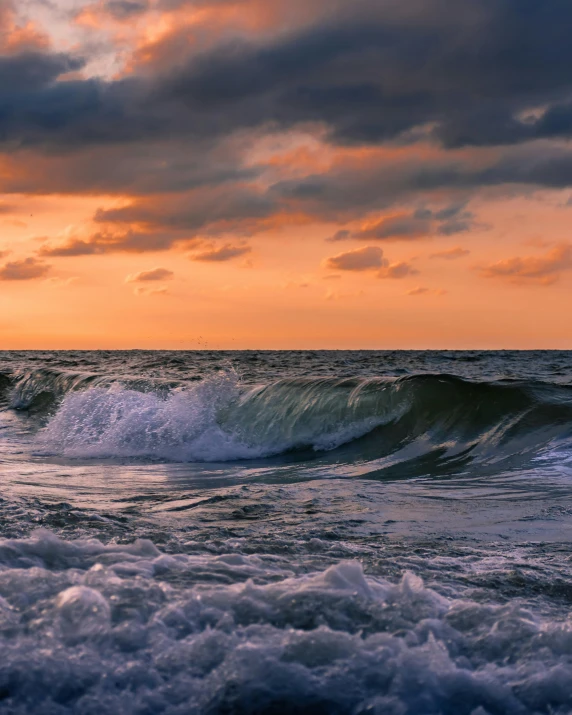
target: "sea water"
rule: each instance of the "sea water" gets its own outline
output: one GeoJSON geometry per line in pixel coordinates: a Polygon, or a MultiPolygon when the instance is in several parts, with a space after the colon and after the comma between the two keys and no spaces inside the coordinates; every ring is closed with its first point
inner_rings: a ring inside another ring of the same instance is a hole
{"type": "Polygon", "coordinates": [[[572,712],[572,352],[106,352],[0,352],[0,712],[19,714],[263,714],[486,715],[572,712]]]}

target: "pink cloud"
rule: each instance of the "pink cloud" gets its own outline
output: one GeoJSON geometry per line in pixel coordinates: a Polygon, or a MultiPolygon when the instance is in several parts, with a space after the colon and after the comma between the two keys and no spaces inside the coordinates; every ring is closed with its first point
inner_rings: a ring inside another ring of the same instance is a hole
{"type": "Polygon", "coordinates": [[[226,244],[219,248],[214,248],[196,253],[190,255],[192,261],[212,262],[223,262],[228,261],[251,252],[251,246],[234,246],[230,244],[226,244]]]}
{"type": "Polygon", "coordinates": [[[381,269],[378,274],[378,277],[384,279],[401,279],[409,276],[418,274],[418,271],[406,262],[398,262],[389,265],[381,269]]]}
{"type": "Polygon", "coordinates": [[[0,280],[5,281],[18,281],[31,280],[43,277],[48,273],[51,267],[50,265],[31,257],[22,260],[5,263],[0,269],[0,280]]]}
{"type": "Polygon", "coordinates": [[[572,244],[560,244],[542,256],[536,256],[514,257],[502,260],[479,268],[481,275],[486,278],[500,278],[516,283],[535,283],[543,285],[552,284],[560,278],[561,273],[572,269],[572,244]]]}
{"type": "Polygon", "coordinates": [[[455,247],[450,249],[438,252],[432,253],[428,258],[435,259],[454,260],[462,258],[470,255],[470,251],[461,247],[455,247]]]}
{"type": "Polygon", "coordinates": [[[447,294],[447,291],[443,289],[430,289],[426,287],[419,286],[407,292],[406,295],[411,296],[415,296],[431,294],[438,296],[441,296],[447,294]]]}
{"type": "Polygon", "coordinates": [[[171,280],[175,274],[171,271],[164,268],[156,268],[154,269],[127,276],[126,282],[133,283],[158,281],[171,280]]]}
{"type": "Polygon", "coordinates": [[[376,247],[369,246],[341,253],[327,259],[325,263],[326,267],[333,270],[352,271],[365,271],[375,269],[380,269],[388,266],[388,261],[384,258],[383,249],[376,247]]]}

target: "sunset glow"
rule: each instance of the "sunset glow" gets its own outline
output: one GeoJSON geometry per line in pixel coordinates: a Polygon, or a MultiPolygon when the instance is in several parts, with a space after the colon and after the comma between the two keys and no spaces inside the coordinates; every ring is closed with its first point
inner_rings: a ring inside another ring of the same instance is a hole
{"type": "MultiPolygon", "coordinates": [[[[510,1],[496,5],[480,0],[442,14],[439,0],[402,6],[392,2],[262,2],[258,0],[59,0],[52,4],[3,0],[0,4],[1,39],[0,80],[9,110],[0,117],[0,335],[2,348],[572,348],[572,321],[565,307],[572,301],[572,175],[570,86],[552,63],[551,48],[565,46],[552,18],[551,33],[542,33],[542,10],[520,15],[520,28],[538,72],[515,76],[520,43],[511,36],[510,1]],[[414,42],[419,44],[418,54],[399,49],[414,42]]],[[[571,50],[559,48],[556,60],[564,65],[571,50]]]]}

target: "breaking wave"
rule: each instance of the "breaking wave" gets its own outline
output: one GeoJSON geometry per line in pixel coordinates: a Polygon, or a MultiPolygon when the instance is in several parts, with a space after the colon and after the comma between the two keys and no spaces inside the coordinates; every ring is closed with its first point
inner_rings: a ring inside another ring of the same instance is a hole
{"type": "Polygon", "coordinates": [[[303,451],[306,458],[351,462],[411,461],[430,470],[459,470],[470,461],[483,465],[526,460],[572,437],[572,387],[523,381],[475,382],[444,374],[416,375],[398,378],[287,378],[261,386],[245,386],[233,372],[222,372],[198,382],[165,382],[123,378],[120,382],[106,376],[37,372],[14,379],[3,393],[11,408],[35,411],[44,423],[35,440],[39,453],[74,458],[145,458],[179,462],[218,462],[260,459],[303,451]]]}

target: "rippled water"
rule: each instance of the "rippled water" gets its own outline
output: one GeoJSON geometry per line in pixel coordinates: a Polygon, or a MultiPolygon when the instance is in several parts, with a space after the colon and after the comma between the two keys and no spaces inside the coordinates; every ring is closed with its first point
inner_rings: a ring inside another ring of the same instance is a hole
{"type": "Polygon", "coordinates": [[[0,529],[0,713],[331,713],[423,714],[572,713],[572,518],[572,352],[150,352],[0,352],[0,529]]]}

